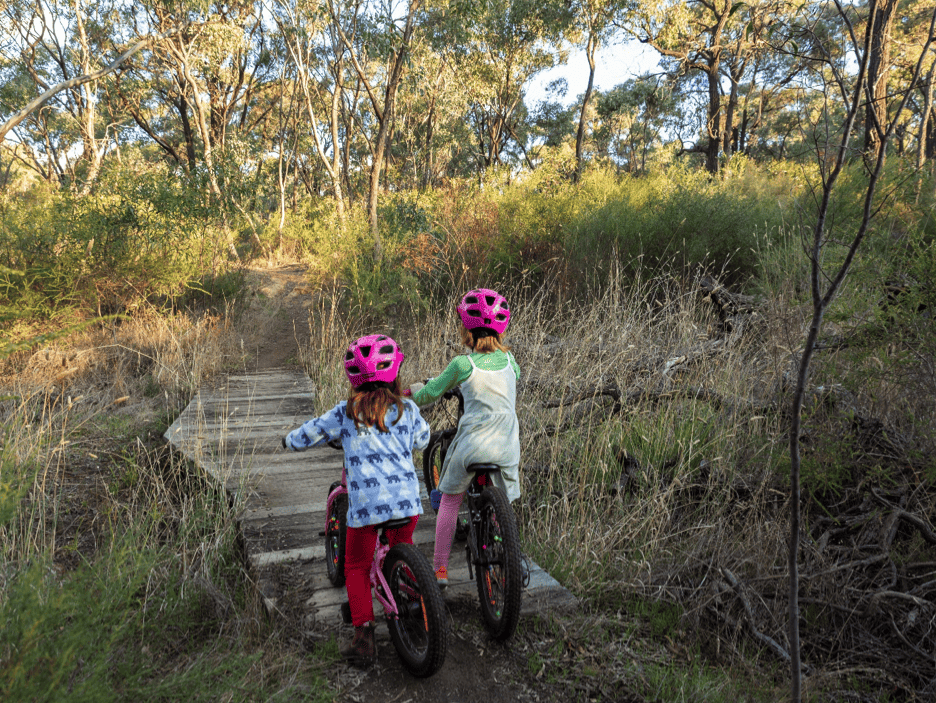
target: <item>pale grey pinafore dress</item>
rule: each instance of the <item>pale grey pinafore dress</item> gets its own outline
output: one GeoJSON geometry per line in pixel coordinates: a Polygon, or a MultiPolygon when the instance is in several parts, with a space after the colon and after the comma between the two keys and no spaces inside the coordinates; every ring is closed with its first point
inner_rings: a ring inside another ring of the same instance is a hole
{"type": "Polygon", "coordinates": [[[464,413],[460,419],[456,433],[446,455],[439,487],[443,493],[454,495],[466,491],[474,475],[465,471],[468,463],[493,463],[501,466],[502,471],[492,474],[493,482],[505,492],[509,500],[513,501],[520,496],[519,467],[520,452],[519,425],[516,413],[516,375],[510,362],[502,370],[488,371],[478,368],[469,355],[473,373],[460,385],[464,401],[464,413]]]}

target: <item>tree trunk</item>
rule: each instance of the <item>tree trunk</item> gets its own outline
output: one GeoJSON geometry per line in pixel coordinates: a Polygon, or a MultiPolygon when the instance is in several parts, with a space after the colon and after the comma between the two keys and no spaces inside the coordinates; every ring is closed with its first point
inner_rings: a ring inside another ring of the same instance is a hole
{"type": "Polygon", "coordinates": [[[936,77],[936,60],[930,67],[923,89],[924,97],[924,103],[921,113],[921,123],[918,137],[917,160],[917,179],[915,200],[918,204],[922,189],[924,169],[927,158],[932,156],[928,155],[929,148],[936,145],[930,142],[936,142],[936,127],[933,123],[933,113],[934,77],[936,77]]]}
{"type": "Polygon", "coordinates": [[[344,198],[342,190],[341,157],[339,146],[339,129],[341,117],[341,98],[343,91],[343,65],[340,57],[335,63],[335,85],[332,95],[330,118],[330,124],[332,143],[332,159],[330,176],[332,180],[332,186],[339,222],[345,222],[344,198]]]}
{"type": "Polygon", "coordinates": [[[926,160],[931,161],[936,160],[936,105],[930,109],[924,137],[925,145],[925,154],[926,160]]]}
{"type": "Polygon", "coordinates": [[[890,61],[892,31],[898,0],[873,0],[869,18],[872,34],[868,68],[867,97],[864,131],[864,150],[872,162],[877,156],[883,134],[888,125],[887,108],[887,87],[890,70],[890,61]]]}
{"type": "Polygon", "coordinates": [[[712,57],[709,61],[709,67],[706,73],[708,84],[709,101],[707,115],[707,123],[708,143],[705,150],[706,162],[706,170],[713,175],[719,172],[719,157],[722,133],[721,125],[720,94],[718,63],[718,57],[712,57]]]}
{"type": "Polygon", "coordinates": [[[589,67],[589,77],[580,113],[576,138],[576,168],[574,178],[576,182],[580,179],[583,167],[584,136],[585,132],[586,114],[593,91],[595,70],[595,55],[599,40],[590,32],[586,46],[586,55],[589,67]]]}
{"type": "MultiPolygon", "coordinates": [[[[103,151],[99,148],[96,136],[96,103],[97,81],[93,80],[76,87],[75,94],[77,108],[79,115],[83,146],[83,158],[89,163],[80,195],[85,196],[90,192],[102,165],[103,151]]],[[[81,74],[86,75],[92,74],[91,57],[92,52],[85,29],[81,0],[74,0],[73,7],[75,14],[75,25],[78,37],[81,74]]]]}
{"type": "Polygon", "coordinates": [[[739,83],[745,67],[743,62],[736,61],[730,65],[729,75],[731,84],[728,101],[726,108],[725,123],[723,129],[723,148],[725,157],[730,158],[736,149],[737,145],[737,129],[734,123],[735,115],[738,104],[739,83]]]}
{"type": "Polygon", "coordinates": [[[172,102],[179,114],[180,121],[185,142],[186,155],[187,159],[186,169],[189,174],[193,173],[197,166],[197,153],[195,147],[195,138],[188,112],[188,104],[183,94],[180,93],[177,100],[172,102]]]}

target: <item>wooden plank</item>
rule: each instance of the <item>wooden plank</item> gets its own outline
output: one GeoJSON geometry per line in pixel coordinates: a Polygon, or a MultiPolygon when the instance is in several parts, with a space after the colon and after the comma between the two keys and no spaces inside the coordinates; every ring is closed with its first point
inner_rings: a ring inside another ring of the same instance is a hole
{"type": "MultiPolygon", "coordinates": [[[[346,599],[345,588],[333,588],[326,577],[323,536],[325,503],[329,486],[341,476],[342,454],[330,448],[315,448],[302,453],[283,452],[280,437],[315,415],[312,383],[301,371],[273,369],[229,377],[213,388],[202,389],[163,435],[171,444],[230,491],[246,497],[239,520],[244,537],[248,559],[269,607],[276,607],[275,583],[265,577],[266,569],[283,562],[292,562],[313,592],[305,606],[318,623],[330,627],[340,624],[339,605],[346,599]]],[[[522,613],[526,615],[543,610],[576,606],[575,598],[539,566],[531,563],[531,581],[524,593],[522,613]]],[[[463,542],[454,543],[445,600],[477,599],[475,582],[469,579],[463,542]]],[[[435,516],[429,508],[425,487],[420,487],[425,513],[420,517],[413,541],[431,562],[435,536],[435,516]]],[[[380,607],[374,603],[380,621],[380,607]]]]}

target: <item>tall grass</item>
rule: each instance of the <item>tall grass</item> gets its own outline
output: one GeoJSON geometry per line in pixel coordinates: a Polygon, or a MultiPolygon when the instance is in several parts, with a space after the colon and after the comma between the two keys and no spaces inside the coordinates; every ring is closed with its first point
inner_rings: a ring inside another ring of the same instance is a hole
{"type": "Polygon", "coordinates": [[[22,352],[4,362],[0,469],[0,689],[2,700],[134,701],[141,700],[321,700],[326,695],[316,682],[317,664],[282,644],[282,627],[271,624],[245,570],[236,517],[241,506],[220,486],[166,448],[159,436],[205,378],[223,368],[238,364],[242,354],[231,328],[231,308],[212,314],[140,315],[62,339],[38,351],[22,352]]]}
{"type": "MultiPolygon", "coordinates": [[[[790,194],[801,195],[790,173],[749,168],[741,162],[720,182],[682,171],[632,178],[591,171],[577,188],[544,170],[525,182],[483,191],[457,184],[431,197],[401,194],[385,203],[386,257],[378,268],[367,256],[368,238],[354,218],[337,234],[321,223],[292,222],[296,249],[317,257],[310,276],[322,287],[310,310],[311,345],[300,349],[300,360],[314,382],[321,408],[347,395],[342,357],[350,339],[381,330],[402,342],[404,383],[435,376],[460,349],[454,303],[467,288],[483,284],[505,292],[514,312],[507,338],[522,368],[517,411],[521,420],[523,496],[516,502],[526,551],[581,598],[587,613],[606,621],[650,619],[653,638],[692,628],[701,652],[721,647],[710,621],[720,569],[728,566],[744,579],[777,580],[786,560],[786,392],[806,320],[807,264],[795,231],[809,204],[792,208],[790,194]],[[695,284],[710,269],[725,281],[727,270],[759,296],[755,314],[736,319],[729,331],[695,284]]],[[[240,563],[235,517],[238,506],[153,441],[207,377],[243,365],[244,350],[233,332],[237,303],[201,315],[137,310],[135,314],[1,362],[0,529],[0,666],[4,698],[149,699],[218,698],[246,689],[259,699],[315,697],[315,665],[280,647],[276,628],[264,623],[240,563]]],[[[830,336],[863,343],[828,348],[815,366],[813,385],[846,389],[853,414],[832,418],[821,401],[809,409],[814,442],[806,458],[806,492],[833,491],[851,469],[848,420],[860,411],[899,432],[924,485],[936,479],[933,404],[936,392],[934,329],[919,306],[932,306],[933,238],[929,219],[915,230],[908,216],[881,230],[850,287],[830,313],[830,336]],[[892,272],[905,272],[916,282],[898,302],[882,306],[881,282],[892,272]]],[[[677,680],[647,668],[645,694],[705,698],[714,679],[701,669],[677,680]]],[[[452,421],[441,405],[426,414],[435,429],[452,421]]],[[[846,196],[837,213],[846,222],[852,205],[846,196]]],[[[738,689],[715,682],[726,698],[738,689]]],[[[769,614],[782,632],[783,614],[769,614]]],[[[731,646],[746,647],[739,630],[731,646]]]]}

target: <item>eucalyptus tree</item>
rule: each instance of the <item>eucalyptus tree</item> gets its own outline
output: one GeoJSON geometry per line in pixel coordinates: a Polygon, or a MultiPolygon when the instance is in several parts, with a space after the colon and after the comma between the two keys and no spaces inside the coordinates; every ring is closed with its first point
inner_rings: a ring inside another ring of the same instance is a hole
{"type": "Polygon", "coordinates": [[[472,128],[474,145],[472,157],[479,180],[489,168],[507,163],[514,165],[520,158],[533,165],[526,151],[531,119],[524,103],[525,92],[535,76],[565,60],[567,52],[561,48],[561,41],[568,27],[569,15],[567,5],[560,0],[491,0],[485,3],[457,0],[449,5],[435,27],[435,40],[447,61],[451,63],[455,77],[467,99],[467,118],[472,128]]]}
{"type": "Polygon", "coordinates": [[[631,173],[644,172],[649,157],[654,150],[662,146],[665,131],[677,128],[680,121],[678,102],[670,84],[657,76],[646,75],[631,79],[597,95],[597,111],[598,121],[594,136],[597,153],[631,173]]]}
{"type": "MultiPolygon", "coordinates": [[[[883,120],[877,112],[873,117],[876,125],[882,128],[878,135],[880,141],[873,158],[864,160],[867,184],[862,201],[861,219],[854,232],[837,232],[830,216],[830,206],[837,183],[848,158],[852,133],[859,121],[859,115],[879,96],[873,84],[879,76],[870,74],[869,67],[876,50],[874,44],[879,27],[875,19],[877,0],[872,0],[863,21],[864,32],[852,31],[852,17],[842,5],[836,5],[849,29],[850,50],[858,69],[844,96],[844,118],[835,133],[829,132],[822,152],[817,152],[820,181],[815,191],[816,212],[815,223],[803,242],[810,265],[810,283],[812,318],[797,360],[798,372],[791,405],[789,438],[791,494],[790,498],[789,583],[789,628],[791,683],[791,700],[800,703],[802,691],[802,667],[800,647],[800,627],[798,553],[801,537],[801,458],[802,412],[805,401],[812,357],[815,353],[825,314],[837,296],[874,219],[894,204],[894,191],[878,193],[888,143],[894,136],[900,116],[907,104],[912,86],[917,84],[928,61],[928,53],[936,42],[936,8],[930,8],[927,28],[909,82],[894,92],[900,96],[887,120],[883,120]],[[829,256],[828,249],[838,249],[837,256],[829,256]]],[[[828,100],[840,98],[824,91],[822,98],[828,100]]]]}
{"type": "Polygon", "coordinates": [[[391,0],[381,0],[370,3],[327,0],[328,13],[333,30],[347,52],[349,63],[364,91],[372,111],[373,121],[368,143],[371,153],[371,163],[369,172],[367,209],[374,246],[375,259],[380,260],[382,253],[377,211],[381,172],[383,168],[391,130],[397,92],[408,64],[410,48],[422,8],[422,0],[404,0],[398,3],[391,0]]]}
{"type": "Polygon", "coordinates": [[[672,77],[691,83],[698,78],[703,95],[705,121],[700,131],[704,142],[693,149],[704,154],[706,170],[713,173],[718,171],[720,154],[737,148],[736,116],[743,98],[748,105],[756,93],[752,75],[756,75],[769,48],[768,33],[781,19],[798,10],[794,5],[776,0],[754,0],[744,3],[727,0],[637,0],[617,15],[616,23],[659,52],[672,77]],[[728,97],[724,100],[725,84],[728,84],[728,97]]]}
{"type": "MultiPolygon", "coordinates": [[[[183,21],[184,29],[153,48],[133,65],[136,93],[131,101],[126,90],[120,93],[135,121],[165,151],[180,159],[181,155],[170,136],[173,130],[184,134],[186,160],[191,174],[207,179],[209,204],[220,212],[224,229],[228,228],[227,207],[234,207],[245,213],[241,200],[248,191],[241,184],[249,158],[261,159],[271,132],[270,120],[275,106],[281,98],[276,51],[272,50],[260,5],[252,2],[209,3],[197,2],[170,4],[158,2],[128,6],[123,19],[128,26],[144,23],[151,27],[162,28],[183,21]],[[159,100],[171,105],[171,111],[163,111],[159,125],[147,117],[159,100]],[[224,151],[227,147],[236,158],[228,158],[224,151]],[[232,130],[236,135],[229,145],[232,130]],[[196,159],[202,168],[196,170],[196,159]]],[[[232,258],[238,255],[230,240],[228,248],[232,258]]],[[[254,245],[261,246],[254,227],[254,245]]]]}
{"type": "Polygon", "coordinates": [[[86,165],[81,192],[87,192],[95,181],[107,148],[109,125],[99,125],[100,79],[118,67],[132,53],[143,47],[140,43],[107,62],[102,61],[110,50],[108,31],[109,17],[114,6],[110,3],[90,4],[83,0],[56,2],[52,0],[7,3],[3,8],[4,22],[10,33],[2,47],[10,66],[14,90],[5,90],[3,110],[6,118],[0,130],[0,142],[13,129],[25,124],[25,130],[17,130],[18,146],[29,155],[24,161],[50,178],[54,173],[76,185],[77,174],[71,160],[74,145],[81,143],[81,161],[86,165]]]}
{"type": "Polygon", "coordinates": [[[685,75],[691,72],[701,74],[705,83],[707,94],[706,122],[703,130],[708,143],[700,149],[705,155],[706,168],[714,174],[718,169],[718,158],[723,140],[724,129],[721,107],[721,70],[726,48],[726,28],[736,8],[733,0],[641,0],[621,15],[623,26],[632,32],[639,41],[650,45],[673,64],[673,74],[685,75]]]}
{"type": "Polygon", "coordinates": [[[306,126],[320,164],[328,176],[339,220],[344,220],[345,206],[342,184],[344,179],[341,141],[342,119],[348,50],[338,35],[337,26],[331,22],[327,6],[302,0],[276,0],[271,5],[271,13],[282,35],[290,68],[286,73],[296,85],[294,91],[308,120],[306,126]]]}
{"type": "MultiPolygon", "coordinates": [[[[923,170],[927,162],[936,159],[936,109],[934,105],[934,82],[936,78],[936,51],[931,50],[927,55],[923,55],[923,71],[913,87],[904,120],[897,128],[898,154],[911,149],[915,151],[918,173],[918,188],[922,186],[923,170]]],[[[929,3],[922,0],[903,0],[899,19],[893,26],[891,79],[897,86],[908,85],[917,61],[927,40],[929,3]]],[[[898,96],[889,88],[887,94],[892,103],[898,96]]]]}
{"type": "Polygon", "coordinates": [[[576,180],[580,177],[583,165],[586,124],[586,117],[592,96],[596,69],[596,54],[600,47],[610,39],[615,29],[613,19],[622,4],[623,0],[572,0],[570,8],[572,17],[570,37],[582,45],[589,68],[588,79],[579,114],[575,145],[576,170],[575,175],[576,180]]]}
{"type": "Polygon", "coordinates": [[[427,188],[439,182],[443,177],[464,175],[462,167],[465,144],[471,143],[471,136],[464,118],[467,108],[467,96],[461,88],[453,64],[428,41],[425,32],[414,44],[411,51],[412,70],[407,73],[398,98],[398,106],[390,157],[397,165],[397,176],[416,188],[427,188]]]}

